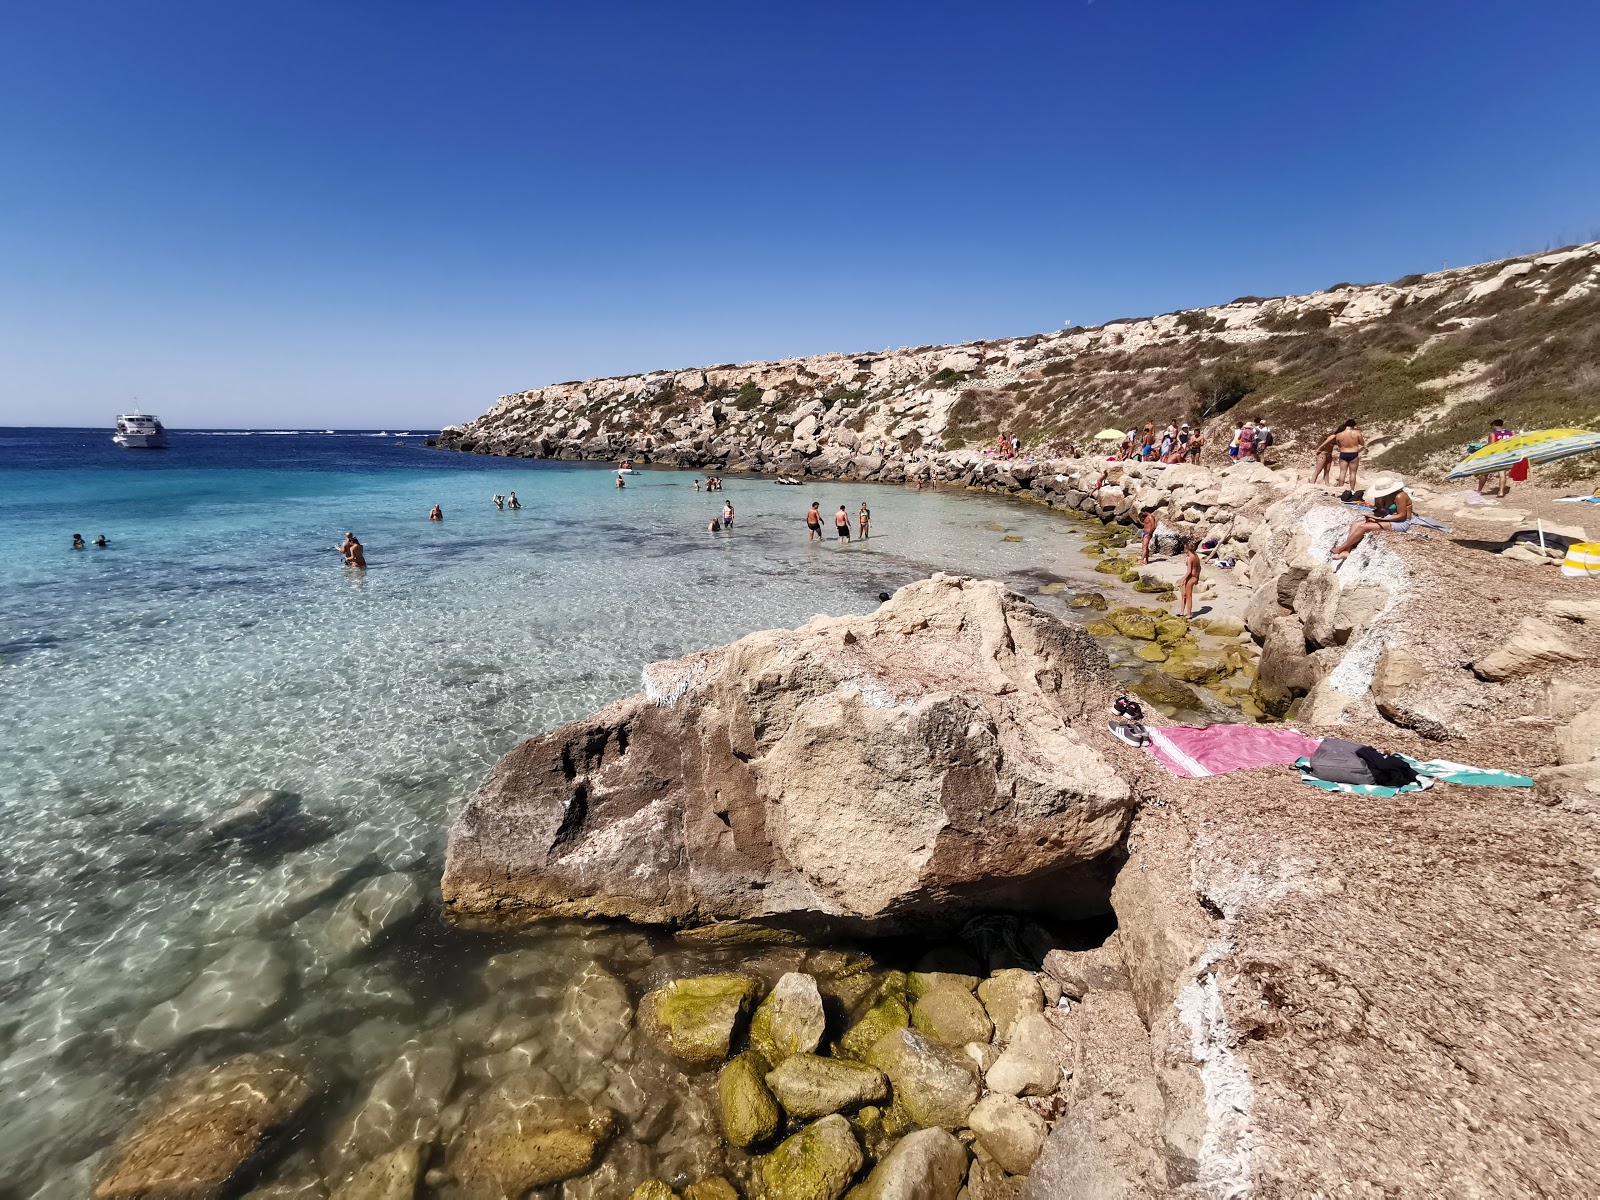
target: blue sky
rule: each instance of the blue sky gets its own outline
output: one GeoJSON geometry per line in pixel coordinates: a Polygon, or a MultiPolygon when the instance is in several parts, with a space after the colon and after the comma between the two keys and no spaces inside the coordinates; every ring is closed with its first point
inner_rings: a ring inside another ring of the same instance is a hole
{"type": "Polygon", "coordinates": [[[560,380],[662,367],[994,337],[1409,273],[1600,237],[1600,6],[1579,3],[1345,2],[719,3],[103,2],[9,3],[0,8],[0,424],[104,424],[133,397],[177,426],[432,426],[476,415],[501,393],[560,380]]]}

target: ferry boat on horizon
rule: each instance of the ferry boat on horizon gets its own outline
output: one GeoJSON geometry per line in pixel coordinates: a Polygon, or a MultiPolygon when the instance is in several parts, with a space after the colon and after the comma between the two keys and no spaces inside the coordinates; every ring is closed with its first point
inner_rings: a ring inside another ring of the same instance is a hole
{"type": "Polygon", "coordinates": [[[166,448],[165,429],[157,417],[140,413],[136,408],[133,413],[120,415],[116,419],[116,428],[113,441],[124,448],[166,448]]]}

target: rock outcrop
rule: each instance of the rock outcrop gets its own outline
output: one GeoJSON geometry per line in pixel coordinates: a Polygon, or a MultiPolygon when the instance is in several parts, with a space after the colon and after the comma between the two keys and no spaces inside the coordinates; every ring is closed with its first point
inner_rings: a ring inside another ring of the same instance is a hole
{"type": "Polygon", "coordinates": [[[526,741],[504,757],[452,828],[443,887],[446,909],[456,920],[511,927],[551,916],[621,916],[644,922],[694,924],[717,920],[821,920],[880,929],[949,919],[968,908],[1045,906],[1079,914],[1104,908],[1106,855],[1119,843],[1134,796],[1085,734],[1100,723],[1110,697],[1106,659],[1086,634],[1040,611],[996,582],[938,576],[904,588],[871,615],[816,619],[799,630],[757,633],[729,646],[645,669],[647,693],[619,701],[587,720],[526,741]]]}

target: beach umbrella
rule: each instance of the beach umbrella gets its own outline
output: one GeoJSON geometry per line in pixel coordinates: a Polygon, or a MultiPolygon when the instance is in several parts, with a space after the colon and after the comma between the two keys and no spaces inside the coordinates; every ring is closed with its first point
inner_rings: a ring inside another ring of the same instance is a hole
{"type": "Polygon", "coordinates": [[[1568,428],[1532,432],[1491,443],[1470,455],[1447,475],[1446,479],[1452,480],[1507,471],[1525,458],[1532,464],[1541,464],[1600,450],[1600,433],[1568,428]]]}
{"type": "Polygon", "coordinates": [[[1108,428],[1094,435],[1094,440],[1120,440],[1126,436],[1125,431],[1108,428]]]}

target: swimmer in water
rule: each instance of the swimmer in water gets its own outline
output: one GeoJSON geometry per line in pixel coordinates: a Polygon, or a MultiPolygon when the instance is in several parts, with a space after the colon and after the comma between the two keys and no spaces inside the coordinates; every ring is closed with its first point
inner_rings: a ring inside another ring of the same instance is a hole
{"type": "Polygon", "coordinates": [[[724,528],[731,529],[734,523],[735,513],[734,507],[730,501],[725,501],[721,516],[722,521],[724,528]]]}
{"type": "Polygon", "coordinates": [[[364,555],[364,550],[360,542],[351,533],[349,542],[345,552],[345,565],[364,570],[367,566],[364,555]]]}
{"type": "Polygon", "coordinates": [[[80,533],[74,533],[72,536],[72,544],[71,548],[75,550],[81,550],[86,548],[84,540],[80,533]]]}
{"type": "Polygon", "coordinates": [[[505,506],[504,497],[499,494],[492,495],[492,501],[497,510],[503,511],[505,506]]]}
{"type": "Polygon", "coordinates": [[[509,509],[516,510],[523,508],[514,491],[512,491],[507,498],[507,505],[509,509]]]}
{"type": "Polygon", "coordinates": [[[442,509],[437,503],[430,511],[428,519],[435,522],[442,522],[443,518],[442,509]]]}
{"type": "Polygon", "coordinates": [[[616,477],[615,485],[618,490],[622,489],[626,487],[624,476],[619,473],[616,477]]]}
{"type": "Polygon", "coordinates": [[[819,507],[819,503],[814,501],[806,514],[806,522],[808,529],[808,543],[814,539],[818,541],[823,540],[823,535],[819,507]]]}
{"type": "Polygon", "coordinates": [[[97,548],[106,548],[108,544],[106,537],[102,534],[95,539],[94,544],[97,548]]]}

